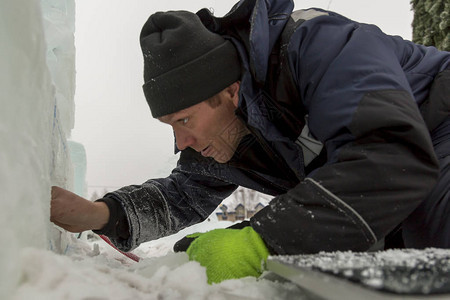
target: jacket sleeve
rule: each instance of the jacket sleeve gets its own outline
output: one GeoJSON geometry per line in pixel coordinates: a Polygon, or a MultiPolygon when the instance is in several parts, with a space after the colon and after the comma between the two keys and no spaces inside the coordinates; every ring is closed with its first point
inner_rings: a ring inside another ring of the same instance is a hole
{"type": "Polygon", "coordinates": [[[172,234],[186,227],[205,220],[221,202],[235,190],[238,186],[223,181],[208,173],[208,168],[215,168],[216,163],[199,157],[193,150],[183,150],[178,165],[167,178],[152,179],[140,185],[135,185],[124,187],[114,192],[106,194],[105,198],[113,199],[119,202],[125,213],[128,224],[129,237],[125,240],[119,236],[111,238],[112,242],[122,251],[129,251],[135,248],[141,243],[172,234]],[[197,172],[192,172],[193,168],[197,172]]]}
{"type": "Polygon", "coordinates": [[[312,134],[325,145],[327,153],[327,163],[308,174],[305,180],[286,193],[273,199],[269,205],[252,218],[251,224],[271,248],[280,254],[315,253],[321,251],[352,250],[365,251],[381,240],[407,217],[427,195],[437,180],[438,166],[428,131],[412,95],[411,88],[399,61],[407,55],[399,50],[400,38],[393,38],[385,35],[374,26],[355,23],[341,17],[322,16],[303,23],[293,35],[288,48],[291,64],[290,69],[297,81],[298,87],[308,114],[309,128],[312,134]]]}

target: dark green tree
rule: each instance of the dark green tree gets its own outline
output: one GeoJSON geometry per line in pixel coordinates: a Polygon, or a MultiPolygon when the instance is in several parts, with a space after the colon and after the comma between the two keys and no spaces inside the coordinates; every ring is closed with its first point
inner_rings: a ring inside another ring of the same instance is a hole
{"type": "Polygon", "coordinates": [[[450,0],[411,0],[412,8],[414,12],[414,19],[412,24],[413,30],[413,41],[416,43],[428,46],[434,46],[441,50],[450,51],[450,0]]]}

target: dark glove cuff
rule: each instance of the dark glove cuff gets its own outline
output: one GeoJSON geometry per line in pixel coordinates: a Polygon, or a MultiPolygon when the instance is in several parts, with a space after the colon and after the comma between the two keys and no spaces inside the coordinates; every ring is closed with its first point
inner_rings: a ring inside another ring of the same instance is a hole
{"type": "Polygon", "coordinates": [[[243,229],[244,227],[251,226],[249,221],[243,221],[239,223],[237,223],[229,227],[226,228],[228,229],[243,229]]]}
{"type": "Polygon", "coordinates": [[[109,209],[110,215],[108,222],[102,229],[97,230],[93,230],[94,233],[108,236],[110,238],[119,238],[126,239],[129,237],[128,224],[125,213],[120,203],[113,199],[106,197],[95,201],[98,202],[103,202],[107,205],[109,209]]]}
{"type": "Polygon", "coordinates": [[[190,245],[197,237],[187,237],[187,236],[183,238],[175,243],[173,247],[174,252],[186,252],[190,245]]]}

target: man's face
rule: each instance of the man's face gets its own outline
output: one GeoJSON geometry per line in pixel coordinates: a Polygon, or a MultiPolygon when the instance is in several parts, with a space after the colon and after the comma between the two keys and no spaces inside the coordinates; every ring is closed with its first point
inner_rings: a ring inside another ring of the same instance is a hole
{"type": "Polygon", "coordinates": [[[176,141],[178,149],[183,150],[189,147],[200,153],[206,157],[211,157],[219,163],[226,163],[231,159],[238,145],[242,138],[247,132],[245,125],[236,117],[234,112],[237,107],[238,97],[239,83],[234,83],[216,95],[218,104],[212,105],[206,101],[197,104],[172,114],[158,118],[162,122],[171,125],[175,133],[176,141]]]}

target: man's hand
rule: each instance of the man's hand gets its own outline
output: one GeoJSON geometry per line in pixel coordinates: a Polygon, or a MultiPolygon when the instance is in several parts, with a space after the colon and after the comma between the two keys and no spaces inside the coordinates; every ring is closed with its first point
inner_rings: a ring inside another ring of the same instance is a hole
{"type": "Polygon", "coordinates": [[[51,207],[50,220],[55,224],[71,232],[81,232],[87,230],[94,230],[103,228],[107,223],[109,219],[109,210],[106,204],[102,202],[92,202],[64,189],[54,186],[53,185],[51,193],[51,207]]]}
{"type": "Polygon", "coordinates": [[[187,243],[190,243],[186,251],[190,260],[198,261],[202,266],[206,267],[207,274],[209,283],[218,283],[227,279],[234,279],[249,276],[259,277],[264,270],[266,260],[269,254],[269,252],[264,242],[259,235],[249,226],[242,229],[217,229],[204,233],[199,233],[188,236],[177,243],[174,247],[175,251],[183,249],[187,243]]]}

